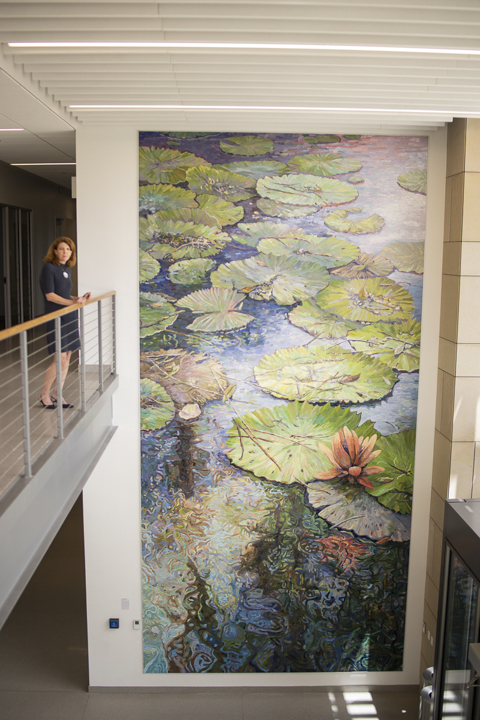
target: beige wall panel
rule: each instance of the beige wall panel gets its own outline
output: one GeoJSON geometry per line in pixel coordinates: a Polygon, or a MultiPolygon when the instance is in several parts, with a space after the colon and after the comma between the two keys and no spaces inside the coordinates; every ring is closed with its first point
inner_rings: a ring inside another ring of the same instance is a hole
{"type": "Polygon", "coordinates": [[[465,152],[465,170],[468,172],[480,172],[480,119],[470,118],[472,119],[467,119],[467,130],[465,152]]]}
{"type": "MultiPolygon", "coordinates": [[[[461,270],[459,274],[469,276],[480,276],[480,242],[466,242],[461,244],[462,245],[461,249],[460,260],[461,270]]],[[[444,247],[449,247],[457,243],[449,243],[444,247]]]]}
{"type": "Polygon", "coordinates": [[[473,475],[472,494],[472,498],[480,498],[480,444],[478,441],[475,445],[474,471],[473,475]]]}
{"type": "Polygon", "coordinates": [[[443,500],[447,498],[450,478],[450,471],[452,444],[451,441],[444,436],[437,430],[435,436],[434,453],[432,487],[443,500]]]}
{"type": "Polygon", "coordinates": [[[439,348],[439,369],[444,371],[452,375],[454,375],[456,371],[457,359],[457,347],[456,343],[450,341],[440,337],[439,348]]]}
{"type": "MultiPolygon", "coordinates": [[[[462,276],[460,282],[460,288],[458,310],[457,343],[473,344],[480,343],[480,320],[479,316],[480,300],[480,277],[470,276],[462,276]]],[[[479,368],[475,374],[480,374],[480,368],[479,368]]]]}
{"type": "MultiPolygon", "coordinates": [[[[463,223],[462,238],[463,242],[471,242],[480,241],[480,173],[474,173],[470,172],[465,174],[464,200],[463,217],[463,223]]],[[[452,215],[453,213],[453,197],[452,199],[452,215]]]]}
{"type": "Polygon", "coordinates": [[[456,118],[450,125],[448,130],[447,157],[447,178],[463,171],[465,164],[465,146],[466,120],[462,118],[456,118]]]}
{"type": "Polygon", "coordinates": [[[451,186],[452,190],[451,195],[450,222],[449,241],[451,242],[462,241],[463,213],[464,213],[464,190],[465,178],[463,172],[452,177],[451,182],[451,186]]]}
{"type": "Polygon", "coordinates": [[[444,518],[444,501],[436,491],[432,487],[431,496],[431,517],[437,526],[443,530],[444,518]]]}
{"type": "Polygon", "coordinates": [[[444,243],[443,250],[443,275],[452,275],[456,276],[461,274],[462,256],[462,242],[450,242],[444,243]]]}
{"type": "Polygon", "coordinates": [[[475,344],[460,344],[456,345],[456,372],[457,376],[474,376],[480,374],[480,344],[475,344]]]}
{"type": "Polygon", "coordinates": [[[426,584],[425,595],[426,603],[435,617],[437,617],[438,613],[439,588],[434,584],[430,576],[427,575],[426,580],[426,584]]]}
{"type": "MultiPolygon", "coordinates": [[[[452,439],[454,414],[455,392],[455,378],[447,373],[444,372],[442,392],[442,408],[440,428],[440,432],[447,438],[452,439]]],[[[460,439],[467,439],[465,438],[457,438],[460,439]]]]}
{"type": "Polygon", "coordinates": [[[460,282],[459,277],[451,275],[444,275],[442,279],[442,294],[441,307],[440,330],[440,337],[453,342],[457,342],[458,312],[458,308],[460,287],[460,282]]]}
{"type": "MultiPolygon", "coordinates": [[[[480,378],[471,377],[461,378],[455,378],[455,390],[454,413],[453,431],[451,436],[453,441],[480,441],[480,378]]],[[[446,378],[451,378],[445,375],[443,392],[445,397],[446,378]]],[[[448,408],[445,412],[447,422],[448,419],[448,408]]]]}
{"type": "Polygon", "coordinates": [[[444,242],[446,243],[450,241],[450,232],[451,216],[452,194],[452,178],[448,177],[446,180],[445,208],[444,227],[444,242]]]}
{"type": "Polygon", "coordinates": [[[449,499],[459,498],[460,499],[466,499],[471,497],[472,487],[475,446],[475,442],[453,442],[451,453],[450,479],[448,495],[449,499]]]}

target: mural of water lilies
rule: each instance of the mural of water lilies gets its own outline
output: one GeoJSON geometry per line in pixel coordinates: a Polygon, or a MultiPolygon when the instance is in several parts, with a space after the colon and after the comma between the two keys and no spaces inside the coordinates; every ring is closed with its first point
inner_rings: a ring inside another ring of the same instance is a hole
{"type": "Polygon", "coordinates": [[[147,673],[317,672],[394,671],[402,669],[411,510],[414,484],[416,410],[420,355],[427,146],[424,138],[318,134],[256,134],[213,132],[140,132],[139,171],[139,273],[142,470],[144,668],[147,673]]]}

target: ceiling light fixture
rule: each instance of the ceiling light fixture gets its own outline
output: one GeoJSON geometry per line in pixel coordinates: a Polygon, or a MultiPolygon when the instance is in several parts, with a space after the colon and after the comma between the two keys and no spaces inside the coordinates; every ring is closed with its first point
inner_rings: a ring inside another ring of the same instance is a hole
{"type": "Polygon", "coordinates": [[[440,54],[459,55],[480,55],[480,49],[411,47],[399,46],[351,45],[321,44],[261,43],[198,42],[11,42],[7,45],[13,48],[129,48],[202,49],[219,49],[274,50],[299,50],[332,51],[376,52],[389,53],[394,52],[401,53],[440,54]]]}
{"type": "Polygon", "coordinates": [[[386,114],[443,115],[448,116],[476,117],[480,115],[480,111],[476,113],[464,111],[438,110],[432,109],[366,108],[334,107],[285,106],[253,106],[211,105],[148,105],[144,104],[126,105],[107,105],[103,104],[93,105],[84,105],[77,104],[68,106],[69,110],[78,109],[91,111],[93,110],[207,110],[246,111],[280,111],[305,112],[366,113],[375,114],[379,113],[386,114]]]}
{"type": "Polygon", "coordinates": [[[22,131],[25,129],[21,128],[0,128],[0,132],[13,132],[22,131]]]}
{"type": "Polygon", "coordinates": [[[76,163],[74,162],[47,162],[43,163],[10,163],[11,166],[59,166],[72,165],[76,165],[76,163]]]}

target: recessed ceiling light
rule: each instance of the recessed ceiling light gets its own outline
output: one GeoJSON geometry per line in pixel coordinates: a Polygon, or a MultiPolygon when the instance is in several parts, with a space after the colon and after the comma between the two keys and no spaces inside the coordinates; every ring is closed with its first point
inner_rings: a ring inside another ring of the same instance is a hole
{"type": "Polygon", "coordinates": [[[144,104],[126,105],[111,105],[99,104],[97,105],[69,105],[67,109],[95,110],[180,110],[184,111],[197,110],[254,111],[271,111],[312,112],[335,113],[403,114],[424,115],[433,115],[471,117],[480,116],[480,111],[476,113],[461,111],[426,109],[382,108],[323,107],[299,106],[253,106],[211,105],[148,105],[144,104]]]}
{"type": "Polygon", "coordinates": [[[11,166],[59,166],[72,165],[76,165],[76,163],[74,162],[48,162],[44,163],[10,163],[11,166]]]}
{"type": "Polygon", "coordinates": [[[399,46],[351,45],[321,44],[263,43],[203,42],[9,42],[8,47],[27,48],[152,48],[207,49],[296,50],[337,51],[378,52],[388,53],[393,52],[404,53],[441,54],[464,55],[480,55],[480,49],[411,47],[399,46]]]}
{"type": "Polygon", "coordinates": [[[25,129],[21,128],[0,128],[0,132],[13,132],[22,131],[25,129]]]}

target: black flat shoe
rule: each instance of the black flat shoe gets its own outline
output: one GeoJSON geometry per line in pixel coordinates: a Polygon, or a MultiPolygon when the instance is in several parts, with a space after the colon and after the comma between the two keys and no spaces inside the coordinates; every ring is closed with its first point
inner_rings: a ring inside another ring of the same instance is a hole
{"type": "MultiPolygon", "coordinates": [[[[62,408],[65,409],[73,409],[75,405],[64,402],[62,404],[62,408]]],[[[53,403],[55,404],[53,406],[54,408],[57,403],[57,398],[52,398],[53,403]]]]}
{"type": "Polygon", "coordinates": [[[55,409],[55,404],[53,401],[52,404],[45,404],[42,398],[40,396],[39,400],[42,407],[46,409],[55,409]]]}

